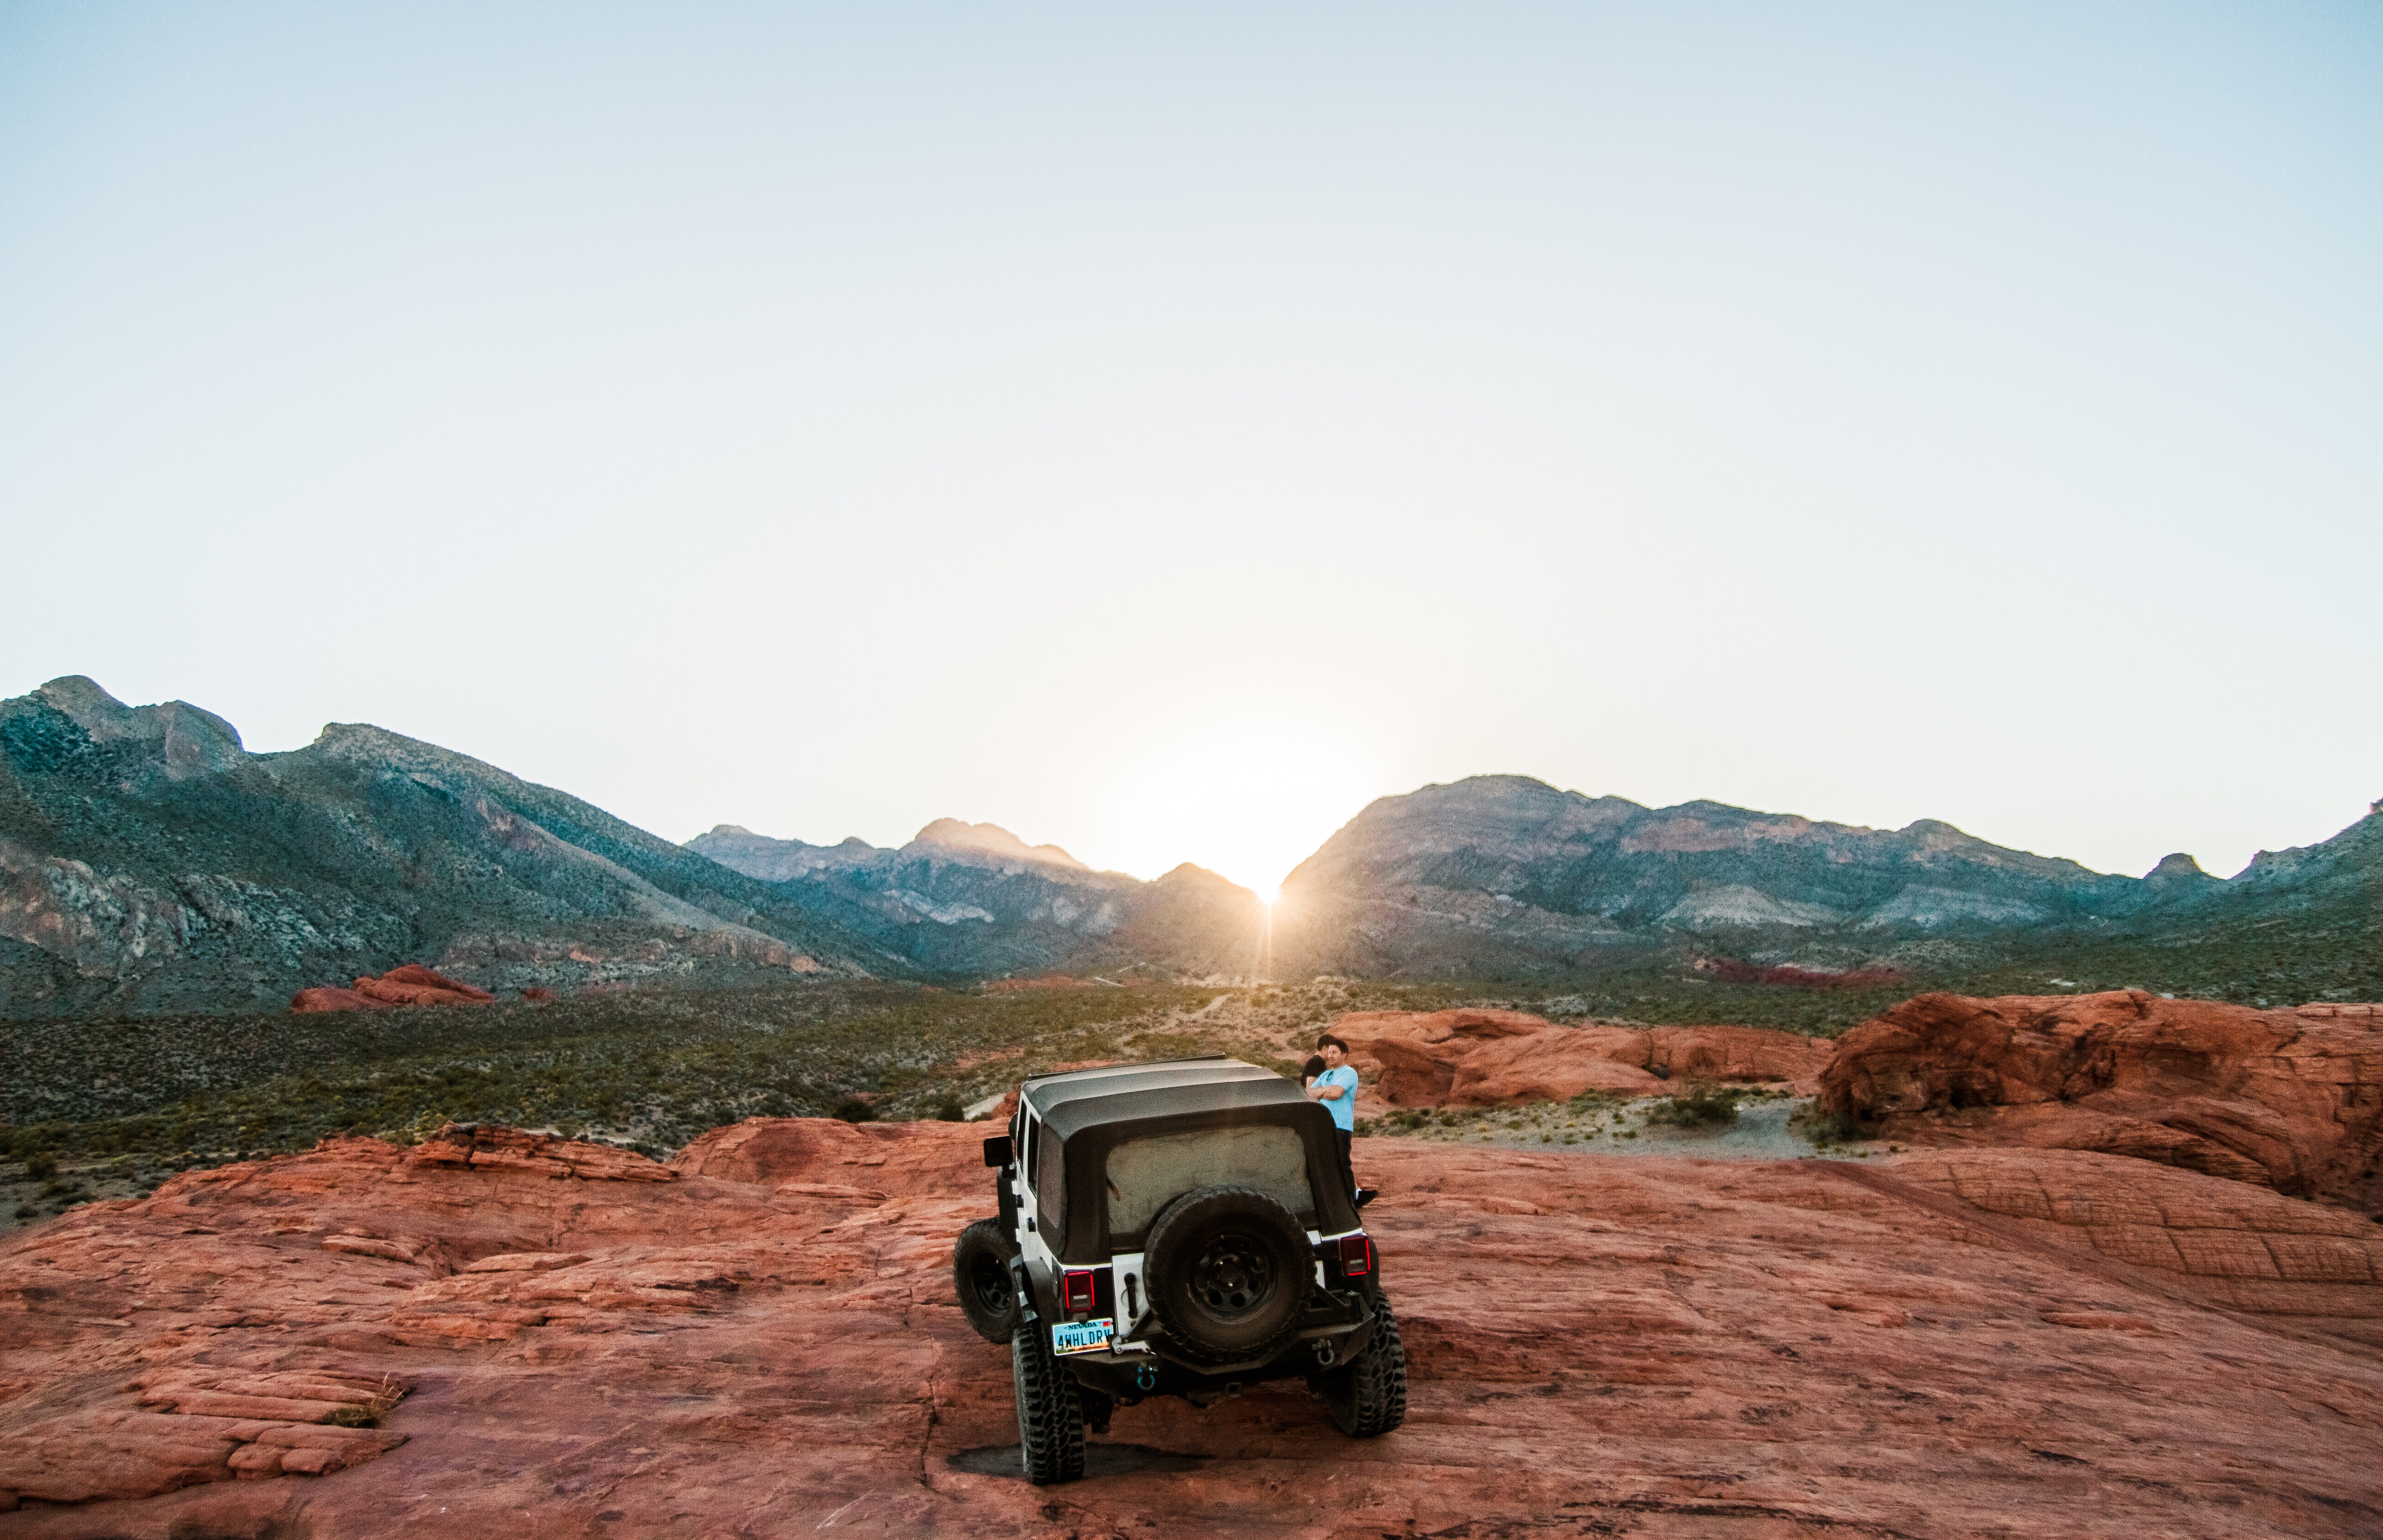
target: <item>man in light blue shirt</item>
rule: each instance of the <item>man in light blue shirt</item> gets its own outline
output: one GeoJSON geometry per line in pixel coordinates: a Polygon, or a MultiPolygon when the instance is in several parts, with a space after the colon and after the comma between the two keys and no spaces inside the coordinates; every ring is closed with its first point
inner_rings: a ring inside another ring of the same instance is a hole
{"type": "Polygon", "coordinates": [[[1316,1047],[1327,1067],[1305,1090],[1309,1098],[1323,1103],[1334,1122],[1342,1179],[1361,1207],[1375,1196],[1372,1190],[1360,1189],[1354,1183],[1352,1158],[1356,1097],[1359,1082],[1356,1071],[1345,1063],[1347,1044],[1328,1032],[1318,1039],[1316,1047]]]}

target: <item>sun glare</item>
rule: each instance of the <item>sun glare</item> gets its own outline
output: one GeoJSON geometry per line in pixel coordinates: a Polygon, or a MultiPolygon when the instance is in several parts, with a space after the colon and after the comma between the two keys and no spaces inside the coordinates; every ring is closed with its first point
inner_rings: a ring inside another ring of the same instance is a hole
{"type": "Polygon", "coordinates": [[[1284,745],[1248,743],[1229,747],[1212,747],[1154,768],[1118,805],[1114,825],[1130,847],[1121,867],[1152,877],[1187,860],[1250,889],[1269,907],[1278,901],[1283,879],[1380,791],[1355,756],[1284,745]]]}

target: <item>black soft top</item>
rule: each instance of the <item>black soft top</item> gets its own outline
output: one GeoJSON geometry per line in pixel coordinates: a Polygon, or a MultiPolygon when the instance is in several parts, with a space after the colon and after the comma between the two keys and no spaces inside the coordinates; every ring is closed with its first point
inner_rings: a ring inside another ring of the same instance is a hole
{"type": "Polygon", "coordinates": [[[1301,1223],[1330,1235],[1354,1230],[1359,1223],[1351,1195],[1341,1186],[1331,1115],[1292,1082],[1271,1071],[1228,1057],[1214,1057],[1074,1071],[1030,1079],[1021,1084],[1021,1103],[1063,1146],[1068,1197],[1062,1212],[1044,1211],[1045,1238],[1065,1263],[1097,1263],[1112,1252],[1140,1250],[1144,1234],[1111,1231],[1107,1226],[1105,1165],[1108,1151],[1122,1140],[1256,1124],[1290,1127],[1298,1132],[1306,1150],[1311,1202],[1295,1213],[1301,1223]]]}
{"type": "Polygon", "coordinates": [[[1298,1087],[1272,1071],[1220,1055],[1194,1059],[1073,1071],[1024,1081],[1020,1093],[1052,1131],[1064,1140],[1094,1126],[1195,1114],[1242,1112],[1279,1106],[1297,1108],[1312,1104],[1298,1087]]]}

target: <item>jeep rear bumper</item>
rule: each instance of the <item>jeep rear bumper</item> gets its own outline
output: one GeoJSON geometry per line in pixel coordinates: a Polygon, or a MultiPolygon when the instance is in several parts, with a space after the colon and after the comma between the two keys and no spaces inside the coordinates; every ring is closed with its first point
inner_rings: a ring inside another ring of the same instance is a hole
{"type": "Polygon", "coordinates": [[[1160,1329],[1145,1326],[1143,1334],[1105,1352],[1074,1355],[1064,1361],[1080,1384],[1129,1401],[1151,1396],[1220,1390],[1232,1384],[1245,1384],[1312,1374],[1350,1361],[1370,1345],[1376,1317],[1363,1292],[1328,1293],[1315,1292],[1292,1337],[1284,1347],[1266,1357],[1219,1365],[1183,1357],[1160,1329]]]}

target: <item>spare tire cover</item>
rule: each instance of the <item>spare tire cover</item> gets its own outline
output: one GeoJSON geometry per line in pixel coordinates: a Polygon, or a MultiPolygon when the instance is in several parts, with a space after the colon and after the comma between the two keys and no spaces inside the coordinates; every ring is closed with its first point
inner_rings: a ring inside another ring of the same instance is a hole
{"type": "Polygon", "coordinates": [[[1242,1186],[1212,1186],[1189,1191],[1170,1202],[1152,1224],[1145,1245],[1144,1277],[1152,1310],[1180,1353],[1201,1361],[1220,1364],[1269,1357],[1292,1337],[1312,1289],[1314,1262],[1303,1231],[1293,1215],[1270,1195],[1242,1186]]]}

